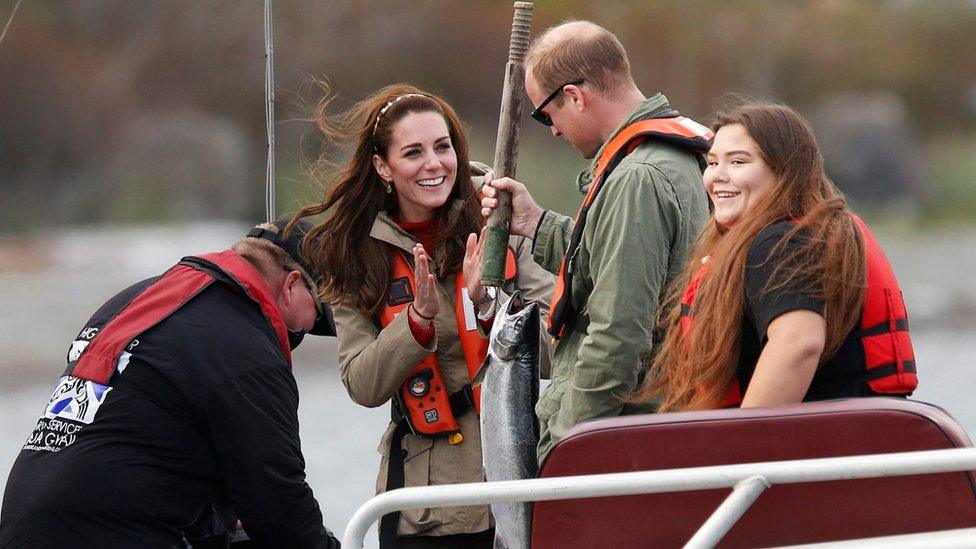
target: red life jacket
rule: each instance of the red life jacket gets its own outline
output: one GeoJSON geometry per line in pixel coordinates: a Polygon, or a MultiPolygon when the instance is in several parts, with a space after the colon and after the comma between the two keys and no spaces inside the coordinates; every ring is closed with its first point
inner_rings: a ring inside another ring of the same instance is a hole
{"type": "Polygon", "coordinates": [[[709,150],[713,133],[705,127],[690,119],[682,116],[674,116],[669,118],[659,118],[637,121],[621,130],[605,147],[596,165],[590,186],[577,215],[569,246],[561,263],[552,298],[548,320],[548,331],[556,338],[561,338],[568,326],[586,334],[589,318],[575,311],[572,305],[571,292],[571,279],[574,260],[578,252],[589,208],[611,172],[625,157],[646,140],[655,139],[670,143],[699,156],[699,164],[703,165],[702,155],[709,150]]]}
{"type": "Polygon", "coordinates": [[[891,266],[884,253],[867,227],[858,216],[853,217],[861,231],[867,257],[867,288],[860,325],[859,335],[864,349],[869,387],[875,392],[883,394],[905,394],[913,392],[918,384],[913,346],[909,334],[908,316],[901,291],[891,266]]]}
{"type": "MultiPolygon", "coordinates": [[[[901,291],[891,266],[883,251],[863,221],[857,215],[851,215],[860,230],[864,243],[867,266],[867,285],[861,317],[856,334],[862,344],[865,360],[865,374],[852,382],[866,382],[874,393],[905,395],[913,392],[918,384],[913,348],[909,334],[907,313],[901,291]]],[[[698,287],[707,272],[707,264],[700,267],[687,286],[681,301],[680,329],[685,337],[693,327],[693,304],[698,287]]],[[[743,396],[738,379],[734,379],[722,408],[741,404],[743,396]]]]}
{"type": "Polygon", "coordinates": [[[171,315],[200,292],[219,278],[232,283],[258,304],[274,330],[287,363],[291,367],[290,346],[286,327],[274,297],[256,269],[247,261],[231,250],[185,258],[131,300],[106,326],[101,329],[74,364],[69,366],[67,373],[79,378],[107,385],[123,351],[135,338],[171,315]]]}
{"type": "MultiPolygon", "coordinates": [[[[434,353],[431,353],[413,368],[398,391],[397,404],[400,413],[414,435],[432,437],[448,436],[452,444],[460,443],[463,439],[456,417],[473,405],[480,414],[480,386],[473,388],[469,382],[454,394],[449,394],[434,353]]],[[[476,313],[468,295],[463,275],[460,271],[455,277],[455,318],[469,377],[472,380],[486,357],[488,341],[478,333],[476,313]]],[[[378,315],[381,324],[384,328],[413,301],[416,284],[413,270],[400,250],[391,246],[391,282],[386,304],[378,315]]],[[[510,247],[506,255],[505,280],[514,280],[517,275],[517,261],[510,247]]]]}

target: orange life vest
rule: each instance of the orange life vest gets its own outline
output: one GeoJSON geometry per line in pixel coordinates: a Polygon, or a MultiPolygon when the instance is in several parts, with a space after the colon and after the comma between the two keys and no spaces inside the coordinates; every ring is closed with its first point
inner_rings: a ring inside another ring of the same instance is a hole
{"type": "MultiPolygon", "coordinates": [[[[862,344],[865,360],[865,374],[854,381],[866,382],[874,393],[905,395],[913,392],[918,384],[913,347],[910,339],[907,314],[901,291],[891,266],[883,251],[863,221],[857,215],[851,215],[860,230],[864,243],[867,266],[867,285],[861,317],[856,334],[862,344]]],[[[700,267],[687,286],[681,301],[680,329],[686,337],[693,326],[693,303],[699,286],[707,271],[707,264],[700,267]]],[[[743,398],[738,379],[734,379],[722,407],[735,406],[741,404],[743,398]]]]}
{"type": "MultiPolygon", "coordinates": [[[[480,386],[472,388],[470,382],[453,394],[449,394],[434,353],[431,353],[413,368],[405,381],[398,390],[396,401],[400,413],[414,435],[432,437],[448,436],[452,444],[460,443],[463,439],[456,416],[472,406],[480,413],[480,386]]],[[[460,271],[455,276],[455,318],[469,377],[472,380],[486,357],[488,342],[478,332],[476,312],[468,295],[463,275],[460,271]]],[[[416,284],[413,270],[400,249],[391,246],[391,280],[386,304],[378,315],[381,325],[385,327],[413,301],[416,284]]],[[[505,280],[514,280],[517,275],[517,262],[512,249],[508,248],[506,256],[505,280]]]]}
{"type": "MultiPolygon", "coordinates": [[[[637,121],[621,130],[605,147],[596,165],[590,186],[577,215],[569,246],[561,263],[552,298],[548,320],[548,331],[556,338],[562,337],[567,326],[585,333],[589,318],[573,309],[571,295],[571,279],[574,260],[578,252],[589,208],[611,172],[624,158],[647,139],[655,139],[672,144],[698,155],[700,165],[704,165],[701,156],[709,150],[713,133],[704,126],[688,118],[676,115],[668,118],[657,118],[637,121]]],[[[643,253],[637,249],[634,253],[643,253]]]]}

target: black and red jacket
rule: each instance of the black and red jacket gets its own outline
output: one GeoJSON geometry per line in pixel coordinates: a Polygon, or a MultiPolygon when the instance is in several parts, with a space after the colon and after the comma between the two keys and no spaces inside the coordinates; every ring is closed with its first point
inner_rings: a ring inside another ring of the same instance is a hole
{"type": "Polygon", "coordinates": [[[338,543],[323,526],[321,511],[305,479],[297,418],[298,392],[291,368],[287,333],[272,294],[253,267],[232,251],[187,258],[161,276],[141,282],[114,296],[93,315],[69,350],[68,367],[9,475],[0,516],[0,547],[52,546],[183,546],[184,540],[212,527],[204,523],[219,521],[213,510],[231,508],[255,543],[268,546],[335,547],[338,543]]]}

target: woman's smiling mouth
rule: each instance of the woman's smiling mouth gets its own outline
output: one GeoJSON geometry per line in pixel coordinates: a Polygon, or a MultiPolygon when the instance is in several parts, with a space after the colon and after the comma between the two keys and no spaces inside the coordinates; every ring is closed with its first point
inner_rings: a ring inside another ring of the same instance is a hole
{"type": "Polygon", "coordinates": [[[441,185],[446,179],[445,175],[440,177],[431,179],[422,179],[417,181],[417,185],[424,187],[435,187],[441,185]]]}

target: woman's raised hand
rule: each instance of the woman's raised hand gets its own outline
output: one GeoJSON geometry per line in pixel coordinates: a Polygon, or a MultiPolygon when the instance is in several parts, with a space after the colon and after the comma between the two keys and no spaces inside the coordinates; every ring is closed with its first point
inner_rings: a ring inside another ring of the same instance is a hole
{"type": "Polygon", "coordinates": [[[469,234],[466,245],[465,255],[463,263],[463,275],[465,280],[469,298],[472,302],[476,303],[485,298],[486,291],[481,282],[481,270],[485,239],[488,228],[482,228],[480,236],[473,233],[469,234]]]}
{"type": "Polygon", "coordinates": [[[411,307],[415,322],[427,326],[439,312],[439,303],[437,295],[437,284],[435,275],[431,273],[430,264],[431,259],[420,243],[413,247],[413,253],[415,261],[415,270],[414,277],[416,282],[415,297],[411,307]]]}

